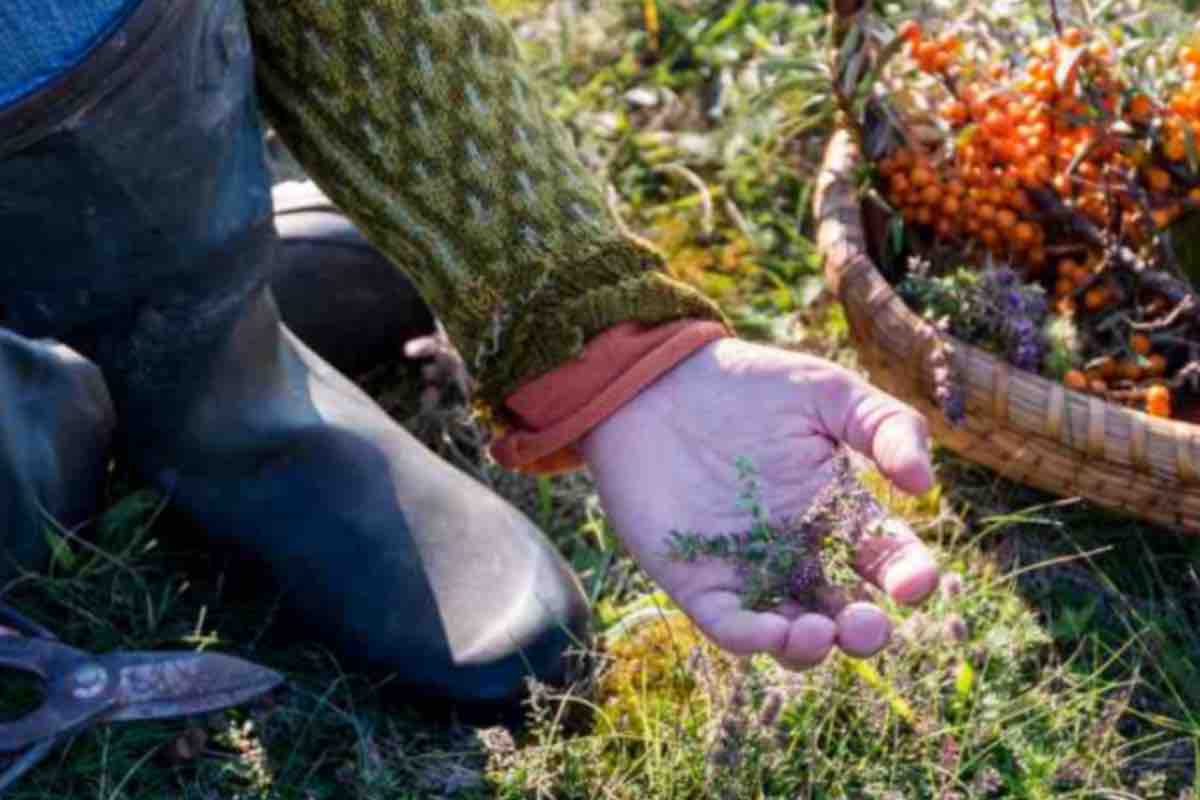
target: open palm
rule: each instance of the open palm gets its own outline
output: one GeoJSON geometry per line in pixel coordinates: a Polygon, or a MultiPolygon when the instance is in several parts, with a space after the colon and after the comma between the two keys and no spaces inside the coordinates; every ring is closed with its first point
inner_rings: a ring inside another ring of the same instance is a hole
{"type": "MultiPolygon", "coordinates": [[[[886,644],[891,626],[884,612],[870,603],[838,603],[814,612],[788,603],[765,613],[742,608],[741,579],[732,566],[720,561],[683,562],[670,556],[669,535],[672,530],[712,535],[749,528],[749,513],[734,506],[739,487],[733,465],[738,457],[750,457],[760,474],[764,502],[775,523],[802,514],[834,476],[834,457],[842,442],[874,460],[884,475],[902,490],[920,493],[932,482],[926,423],[913,409],[874,389],[848,371],[822,359],[726,338],[710,344],[662,377],[594,430],[580,443],[583,454],[597,481],[601,500],[619,536],[640,564],[717,645],[735,654],[769,653],[786,666],[799,669],[821,662],[835,645],[851,655],[870,656],[886,644]]],[[[862,537],[854,563],[860,574],[902,603],[918,603],[937,585],[937,571],[932,555],[902,523],[890,521],[883,536],[862,537]]]]}

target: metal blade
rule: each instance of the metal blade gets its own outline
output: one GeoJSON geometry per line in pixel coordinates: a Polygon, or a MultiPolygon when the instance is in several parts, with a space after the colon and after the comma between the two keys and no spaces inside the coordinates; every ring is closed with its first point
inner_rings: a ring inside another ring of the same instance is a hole
{"type": "Polygon", "coordinates": [[[246,702],[278,686],[284,677],[277,672],[237,658],[220,654],[185,652],[148,652],[144,653],[114,653],[102,657],[103,664],[119,682],[114,709],[104,715],[104,720],[115,721],[157,719],[205,713],[246,702]]]}

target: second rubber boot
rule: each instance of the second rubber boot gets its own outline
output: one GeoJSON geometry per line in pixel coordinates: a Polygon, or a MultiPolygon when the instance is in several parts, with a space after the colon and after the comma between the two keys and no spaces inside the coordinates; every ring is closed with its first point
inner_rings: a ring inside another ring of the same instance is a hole
{"type": "Polygon", "coordinates": [[[314,351],[343,373],[355,378],[382,364],[403,361],[403,343],[432,333],[435,328],[433,316],[410,280],[386,260],[313,183],[292,181],[276,185],[273,190],[274,220],[280,239],[277,251],[275,276],[271,285],[285,324],[314,351]]]}
{"type": "Polygon", "coordinates": [[[395,677],[391,684],[406,700],[455,701],[468,708],[510,707],[523,696],[526,676],[556,681],[567,667],[566,651],[588,619],[584,597],[562,559],[524,516],[476,482],[439,460],[387,417],[369,398],[301,343],[281,322],[267,283],[275,242],[247,31],[240,4],[231,0],[145,0],[113,40],[105,41],[52,95],[34,95],[0,124],[14,134],[0,144],[0,238],[7,243],[0,284],[11,299],[11,318],[29,332],[57,333],[92,356],[103,370],[118,409],[122,450],[224,547],[237,548],[265,565],[270,585],[283,588],[285,605],[305,636],[325,643],[346,660],[395,677]]]}
{"type": "Polygon", "coordinates": [[[50,555],[48,532],[72,531],[95,513],[109,459],[109,445],[115,422],[111,400],[97,367],[61,344],[27,339],[0,327],[0,582],[24,570],[42,568],[50,555]]]}

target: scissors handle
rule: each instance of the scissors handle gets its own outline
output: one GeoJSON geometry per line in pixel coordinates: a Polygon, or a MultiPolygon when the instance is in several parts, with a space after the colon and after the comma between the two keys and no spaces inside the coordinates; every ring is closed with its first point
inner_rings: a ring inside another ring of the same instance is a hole
{"type": "Polygon", "coordinates": [[[19,719],[0,724],[0,752],[15,752],[46,739],[71,732],[112,707],[117,690],[115,676],[101,664],[84,653],[55,641],[9,637],[0,639],[0,664],[41,677],[45,687],[45,695],[42,705],[19,719]]]}
{"type": "Polygon", "coordinates": [[[30,673],[48,682],[58,673],[69,667],[72,662],[83,660],[87,655],[55,640],[9,636],[0,638],[0,666],[6,667],[30,673]]]}

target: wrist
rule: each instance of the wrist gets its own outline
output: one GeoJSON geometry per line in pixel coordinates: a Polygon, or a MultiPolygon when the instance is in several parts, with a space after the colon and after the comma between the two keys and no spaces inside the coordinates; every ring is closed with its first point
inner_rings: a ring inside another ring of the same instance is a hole
{"type": "Polygon", "coordinates": [[[519,426],[503,434],[492,447],[492,456],[507,468],[546,474],[582,467],[585,460],[579,446],[584,438],[656,380],[710,342],[731,335],[724,325],[704,320],[683,320],[653,328],[628,322],[610,328],[590,342],[581,357],[524,386],[507,398],[506,409],[519,426]]]}

